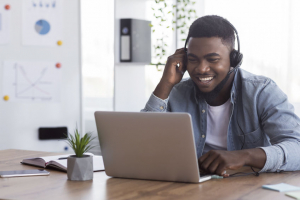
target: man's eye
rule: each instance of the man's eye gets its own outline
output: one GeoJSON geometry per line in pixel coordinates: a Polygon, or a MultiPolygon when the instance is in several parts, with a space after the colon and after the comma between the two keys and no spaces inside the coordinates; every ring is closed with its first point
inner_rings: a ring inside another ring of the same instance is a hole
{"type": "Polygon", "coordinates": [[[208,59],[209,62],[216,62],[220,59],[208,59]]]}
{"type": "Polygon", "coordinates": [[[195,62],[197,60],[193,59],[188,59],[189,62],[195,62]]]}

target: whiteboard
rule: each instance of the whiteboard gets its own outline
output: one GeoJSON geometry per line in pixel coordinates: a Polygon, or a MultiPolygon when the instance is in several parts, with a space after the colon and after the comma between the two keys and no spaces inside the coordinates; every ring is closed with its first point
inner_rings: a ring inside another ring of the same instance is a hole
{"type": "Polygon", "coordinates": [[[62,25],[62,45],[46,46],[32,46],[28,45],[24,46],[22,43],[22,1],[18,0],[0,0],[0,5],[5,4],[9,4],[11,13],[10,26],[10,39],[9,44],[0,45],[0,76],[2,81],[0,81],[0,94],[2,95],[0,99],[0,149],[6,149],[11,148],[18,149],[48,151],[54,151],[59,152],[64,151],[66,144],[64,140],[38,140],[38,127],[50,127],[67,126],[69,132],[73,132],[75,127],[81,128],[81,89],[80,32],[80,1],[76,0],[57,0],[63,4],[62,25]],[[24,63],[36,62],[61,63],[60,71],[61,77],[59,95],[59,100],[55,101],[3,101],[3,89],[4,63],[8,61],[24,63]]]}

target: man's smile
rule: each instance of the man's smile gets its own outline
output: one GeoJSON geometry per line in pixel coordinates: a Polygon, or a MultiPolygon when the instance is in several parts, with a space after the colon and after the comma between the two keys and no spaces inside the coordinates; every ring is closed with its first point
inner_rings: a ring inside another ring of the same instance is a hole
{"type": "Polygon", "coordinates": [[[198,84],[205,86],[208,86],[212,81],[213,80],[215,79],[215,76],[207,76],[203,77],[202,75],[202,77],[198,76],[194,78],[196,79],[198,84]]]}

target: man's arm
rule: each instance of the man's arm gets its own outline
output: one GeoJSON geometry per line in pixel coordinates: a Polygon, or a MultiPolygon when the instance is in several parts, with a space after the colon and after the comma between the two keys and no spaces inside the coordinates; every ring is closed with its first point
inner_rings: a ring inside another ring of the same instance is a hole
{"type": "Polygon", "coordinates": [[[264,133],[266,133],[270,139],[272,145],[267,147],[259,147],[264,150],[266,154],[266,162],[261,172],[269,171],[270,172],[291,171],[300,170],[300,159],[299,155],[300,149],[300,121],[299,117],[295,115],[294,111],[294,107],[289,103],[287,97],[271,79],[262,91],[258,97],[258,109],[261,122],[261,127],[264,133]]]}
{"type": "Polygon", "coordinates": [[[260,168],[262,172],[268,171],[270,172],[291,171],[300,170],[300,159],[299,155],[300,149],[300,119],[294,114],[293,107],[288,101],[286,96],[273,81],[268,81],[257,99],[258,113],[261,123],[261,127],[264,133],[266,133],[270,139],[272,145],[267,147],[261,147],[253,149],[249,149],[233,151],[211,151],[199,158],[199,166],[201,169],[211,173],[216,173],[220,175],[227,169],[237,169],[245,165],[260,168]]]}

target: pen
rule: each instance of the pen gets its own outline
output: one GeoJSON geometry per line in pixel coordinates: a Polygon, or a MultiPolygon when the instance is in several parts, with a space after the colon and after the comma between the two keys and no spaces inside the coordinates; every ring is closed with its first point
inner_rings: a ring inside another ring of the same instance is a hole
{"type": "Polygon", "coordinates": [[[67,159],[69,157],[62,157],[57,160],[60,160],[67,159]]]}

